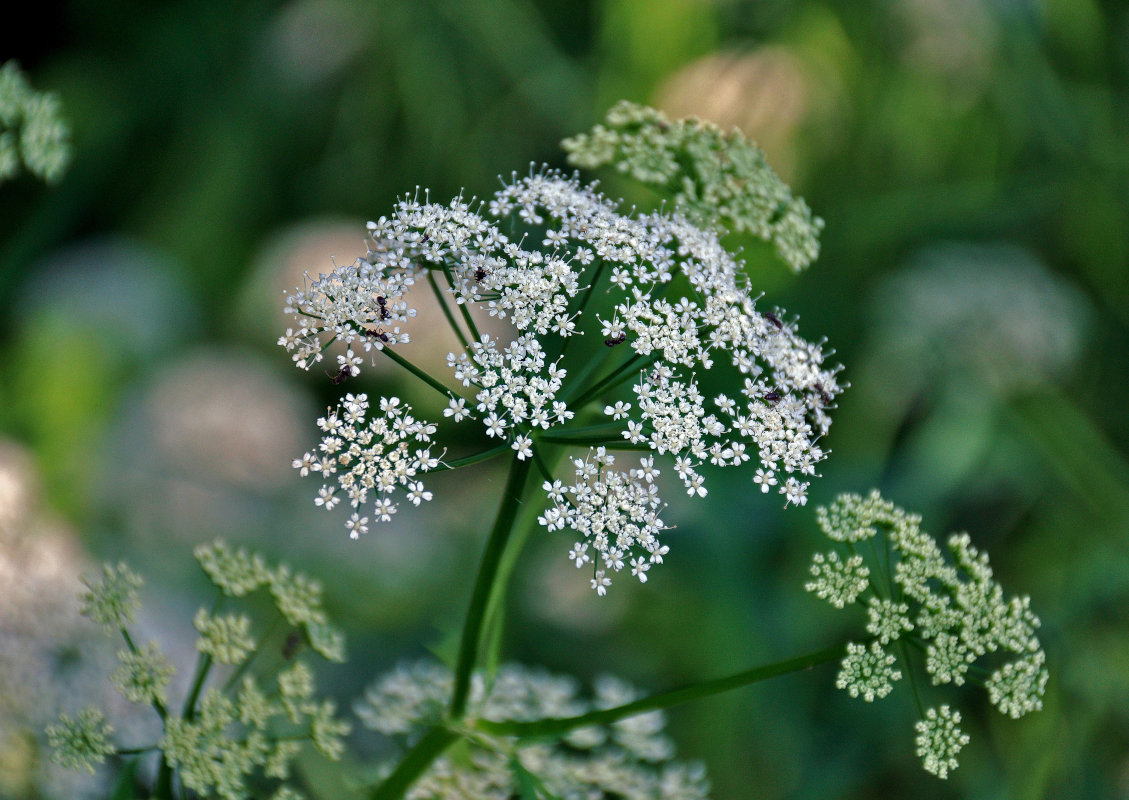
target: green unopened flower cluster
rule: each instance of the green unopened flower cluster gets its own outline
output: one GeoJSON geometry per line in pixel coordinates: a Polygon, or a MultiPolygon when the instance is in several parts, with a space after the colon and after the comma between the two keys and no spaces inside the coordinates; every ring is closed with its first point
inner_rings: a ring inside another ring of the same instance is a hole
{"type": "MultiPolygon", "coordinates": [[[[923,653],[922,663],[933,685],[977,682],[987,688],[991,702],[1003,713],[1015,718],[1039,709],[1048,677],[1044,652],[1035,633],[1040,624],[1026,596],[1007,598],[993,576],[987,555],[974,548],[967,533],[949,536],[950,563],[934,539],[920,529],[921,518],[894,506],[874,491],[867,497],[845,494],[829,507],[817,509],[820,526],[828,537],[842,545],[848,553],[815,554],[810,572],[814,579],[804,587],[839,609],[857,602],[867,607],[869,644],[850,643],[836,685],[869,702],[887,695],[903,674],[895,666],[900,651],[907,668],[912,664],[905,643],[923,653]],[[874,546],[879,532],[885,535],[886,546],[874,546]]],[[[957,765],[956,756],[969,739],[959,728],[960,714],[946,706],[925,710],[917,728],[917,751],[926,769],[944,779],[957,765]]]]}
{"type": "MultiPolygon", "coordinates": [[[[135,620],[142,580],[124,564],[107,565],[82,595],[83,613],[109,631],[119,630],[127,646],[119,655],[120,665],[111,680],[129,702],[151,705],[163,723],[163,734],[155,746],[163,755],[154,795],[172,800],[177,786],[201,796],[216,796],[229,800],[248,797],[265,782],[286,781],[291,763],[306,740],[328,758],[340,759],[351,726],[337,717],[333,701],[318,699],[312,670],[295,656],[303,643],[326,660],[344,661],[344,635],[331,625],[321,605],[321,584],[283,564],[273,569],[260,556],[216,542],[196,548],[196,559],[218,589],[218,599],[211,609],[200,608],[192,621],[200,636],[195,647],[201,653],[192,686],[179,713],[169,709],[168,687],[176,670],[154,641],[138,648],[127,626],[135,620]],[[274,659],[260,658],[258,675],[249,672],[267,637],[254,632],[250,615],[223,610],[225,603],[261,588],[269,590],[279,617],[292,627],[274,659]],[[225,683],[209,686],[208,678],[213,664],[229,665],[234,671],[225,683]]],[[[74,720],[65,714],[47,730],[55,761],[67,767],[90,769],[117,751],[110,739],[112,732],[101,711],[87,707],[74,720]]],[[[280,800],[298,800],[300,793],[282,784],[274,796],[280,800]]]]}
{"type": "Polygon", "coordinates": [[[48,741],[53,751],[53,760],[65,768],[77,770],[84,769],[91,773],[95,772],[95,765],[103,763],[106,756],[112,754],[115,749],[110,742],[113,731],[112,726],[107,723],[101,711],[93,708],[86,708],[79,712],[77,719],[72,719],[66,713],[60,715],[58,724],[49,725],[46,730],[48,741]]]}
{"type": "MultiPolygon", "coordinates": [[[[621,720],[611,725],[576,729],[559,742],[474,733],[466,749],[439,757],[405,795],[411,800],[508,800],[515,797],[602,800],[705,800],[710,788],[702,765],[676,762],[673,743],[663,733],[665,722],[662,712],[649,712],[621,720]]],[[[635,688],[621,680],[606,675],[595,682],[593,700],[582,697],[576,680],[519,665],[503,665],[490,686],[479,674],[474,677],[470,707],[472,716],[490,721],[531,720],[572,716],[622,705],[638,698],[635,688]]],[[[355,710],[365,725],[386,735],[415,740],[429,727],[440,722],[453,682],[451,671],[432,661],[402,666],[377,680],[355,710]]]]}
{"type": "Polygon", "coordinates": [[[105,628],[109,633],[135,621],[136,610],[141,606],[138,591],[143,584],[142,578],[132,571],[125,563],[121,561],[118,565],[104,564],[98,580],[85,581],[89,590],[80,594],[82,614],[105,628]]]}
{"type": "Polygon", "coordinates": [[[49,183],[53,183],[61,178],[70,162],[69,128],[61,116],[61,107],[57,97],[49,93],[38,93],[31,89],[24,75],[13,60],[0,67],[0,182],[15,176],[19,170],[21,162],[28,171],[49,183]]]}
{"type": "Polygon", "coordinates": [[[562,144],[574,166],[591,169],[610,164],[641,182],[660,186],[673,194],[677,209],[697,223],[713,227],[720,222],[739,232],[747,232],[773,244],[783,260],[795,271],[803,270],[819,256],[819,235],[824,225],[801,198],[794,198],[786,184],[771,169],[762,150],[737,130],[727,133],[714,125],[697,119],[669,120],[662,112],[623,100],[609,111],[604,123],[585,133],[566,139],[562,144]]]}

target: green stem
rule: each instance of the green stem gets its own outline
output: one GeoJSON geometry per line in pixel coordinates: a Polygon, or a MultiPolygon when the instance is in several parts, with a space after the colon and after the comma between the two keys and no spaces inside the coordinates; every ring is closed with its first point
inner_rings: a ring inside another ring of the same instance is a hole
{"type": "Polygon", "coordinates": [[[538,441],[577,445],[591,445],[595,443],[602,443],[619,440],[625,444],[629,444],[626,439],[621,438],[619,429],[610,429],[608,425],[600,425],[589,432],[582,429],[572,431],[566,430],[558,432],[548,432],[538,436],[538,441]]]}
{"type": "Polygon", "coordinates": [[[656,694],[613,708],[595,711],[573,717],[528,721],[509,720],[501,721],[479,720],[474,723],[476,729],[489,734],[516,736],[522,738],[556,738],[580,728],[609,724],[639,714],[668,708],[694,700],[716,695],[760,681],[809,668],[840,659],[845,652],[845,644],[838,644],[821,650],[791,659],[757,667],[729,676],[674,690],[656,694]]]}
{"type": "MultiPolygon", "coordinates": [[[[481,341],[481,336],[470,314],[466,303],[460,303],[455,302],[475,342],[481,341]]],[[[449,284],[454,286],[449,266],[445,264],[443,268],[449,284]]]]}
{"type": "Polygon", "coordinates": [[[453,392],[442,383],[424,371],[412,364],[401,356],[395,353],[392,347],[385,346],[380,351],[396,363],[406,369],[442,394],[445,398],[449,399],[454,396],[453,392]]]}
{"type": "Polygon", "coordinates": [[[434,274],[428,270],[427,279],[433,291],[445,317],[456,336],[465,350],[469,350],[469,345],[448,306],[441,290],[434,278],[434,274]]]}
{"type": "MultiPolygon", "coordinates": [[[[160,699],[155,699],[151,702],[151,706],[163,723],[167,718],[168,714],[166,705],[160,699]]],[[[139,651],[131,635],[125,627],[120,627],[119,630],[129,650],[133,655],[137,655],[139,651]]]]}
{"type": "Polygon", "coordinates": [[[490,449],[456,459],[445,462],[441,462],[440,465],[427,471],[430,473],[456,469],[486,460],[505,452],[511,449],[509,443],[503,443],[490,449]]]}
{"type": "Polygon", "coordinates": [[[283,618],[280,612],[276,610],[266,630],[260,638],[256,647],[251,653],[231,674],[222,687],[221,693],[226,694],[234,687],[247,671],[264,648],[264,644],[272,635],[283,618]]]}
{"type": "Polygon", "coordinates": [[[161,761],[153,792],[151,796],[154,800],[173,800],[174,796],[173,787],[173,770],[163,752],[161,761]]]}
{"type": "MultiPolygon", "coordinates": [[[[181,711],[181,717],[187,721],[192,721],[195,717],[196,705],[212,663],[212,656],[208,654],[199,654],[195,674],[191,687],[181,711]]],[[[214,617],[218,612],[223,604],[224,596],[222,592],[217,590],[210,613],[214,617]]]]}
{"type": "Polygon", "coordinates": [[[190,721],[194,719],[196,710],[196,705],[212,663],[212,655],[203,653],[198,660],[196,672],[191,689],[186,699],[182,715],[185,720],[190,721]]]}
{"type": "MultiPolygon", "coordinates": [[[[583,320],[585,311],[589,302],[595,293],[595,288],[600,279],[606,263],[603,259],[599,259],[593,272],[591,282],[586,290],[581,290],[581,296],[579,301],[574,307],[570,306],[566,313],[571,318],[575,317],[583,320]]],[[[555,360],[563,358],[569,347],[571,341],[579,336],[579,331],[568,337],[564,337],[561,346],[556,355],[555,360]]]]}
{"type": "Polygon", "coordinates": [[[456,733],[442,726],[436,726],[429,730],[398,764],[394,770],[377,786],[370,796],[371,800],[398,800],[435,759],[459,737],[456,733]]]}
{"type": "Polygon", "coordinates": [[[586,391],[578,398],[569,402],[569,406],[575,409],[580,409],[606,389],[614,385],[623,377],[625,372],[629,371],[643,361],[650,359],[650,355],[646,356],[636,353],[627,361],[598,382],[586,391]]]}
{"type": "Polygon", "coordinates": [[[514,458],[511,462],[509,473],[496,519],[481,560],[462,634],[456,667],[454,688],[449,708],[449,716],[453,719],[460,719],[465,713],[468,700],[472,673],[478,656],[483,622],[496,574],[522,500],[527,477],[532,465],[531,460],[521,460],[514,458]]]}

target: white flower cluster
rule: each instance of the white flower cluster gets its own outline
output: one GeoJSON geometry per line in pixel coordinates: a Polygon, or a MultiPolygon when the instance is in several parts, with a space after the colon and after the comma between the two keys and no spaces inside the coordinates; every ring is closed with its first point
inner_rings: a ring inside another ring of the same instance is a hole
{"type": "MultiPolygon", "coordinates": [[[[868,496],[842,495],[828,508],[817,509],[820,526],[828,537],[845,545],[852,555],[844,560],[836,553],[816,554],[810,571],[814,579],[804,587],[839,608],[865,598],[868,615],[869,646],[850,643],[836,685],[869,702],[887,695],[902,672],[894,668],[893,644],[900,639],[924,651],[924,667],[933,684],[964,684],[974,663],[982,658],[999,664],[984,682],[993,705],[1013,719],[1039,709],[1048,678],[1044,652],[1035,633],[1040,624],[1025,596],[1006,599],[990,568],[987,555],[973,547],[967,534],[952,535],[947,542],[954,564],[949,563],[933,538],[920,529],[921,518],[894,506],[875,491],[868,496]],[[885,596],[887,586],[870,581],[871,570],[854,548],[882,532],[886,535],[890,564],[873,571],[891,576],[893,597],[885,596]]],[[[943,778],[957,766],[955,756],[968,739],[957,727],[961,716],[944,705],[939,712],[931,708],[919,726],[918,753],[924,758],[925,768],[943,778]]]]}
{"type": "MultiPolygon", "coordinates": [[[[412,370],[449,399],[444,415],[457,423],[474,416],[487,436],[508,443],[520,460],[532,459],[543,435],[589,447],[645,449],[674,458],[674,472],[692,497],[707,495],[702,466],[736,466],[757,458],[756,482],[765,493],[774,485],[789,505],[806,504],[809,480],[826,453],[818,441],[830,430],[829,411],[841,389],[837,367],[825,368],[823,346],[802,340],[780,311],[758,311],[740,263],[722,247],[717,230],[700,227],[679,213],[630,214],[576,178],[548,170],[513,179],[484,203],[457,198],[446,205],[408,195],[387,216],[369,224],[370,251],[364,259],[321,278],[291,298],[288,310],[301,320],[279,340],[306,369],[336,340],[347,345],[335,383],[354,377],[362,368],[361,347],[371,354],[408,338],[401,325],[413,316],[404,293],[430,285],[464,348],[447,356],[447,380],[412,370]],[[727,393],[704,394],[696,377],[720,361],[734,371],[734,385],[727,393]],[[478,333],[475,316],[502,319],[512,327],[512,341],[478,333]],[[619,426],[590,437],[593,403],[619,426]],[[509,236],[490,217],[511,219],[509,236]],[[587,340],[565,356],[573,339],[587,340]]],[[[343,409],[322,421],[323,440],[319,453],[294,461],[297,468],[329,475],[342,468],[339,480],[356,512],[348,525],[352,535],[364,532],[368,519],[360,514],[369,489],[377,489],[375,519],[387,520],[395,510],[390,491],[403,486],[415,504],[426,498],[417,476],[433,462],[426,446],[414,456],[407,440],[428,444],[435,427],[418,420],[410,431],[390,419],[367,431],[349,399],[343,409]]],[[[659,503],[652,477],[601,470],[603,478],[549,493],[552,508],[542,519],[551,530],[567,526],[587,538],[612,572],[632,553],[634,574],[642,579],[657,545],[659,503]],[[631,497],[630,508],[611,508],[621,497],[631,497]]],[[[330,508],[337,500],[325,486],[317,502],[330,508]]],[[[601,594],[609,583],[606,572],[592,581],[601,594]]]]}
{"type": "MultiPolygon", "coordinates": [[[[574,416],[565,403],[556,399],[565,373],[556,363],[546,364],[545,352],[537,338],[529,334],[521,334],[500,352],[497,341],[486,335],[470,345],[470,357],[465,353],[448,355],[448,366],[454,369],[455,377],[465,386],[474,386],[479,389],[475,396],[477,411],[482,414],[487,436],[508,439],[507,429],[524,431],[513,436],[513,447],[521,460],[530,457],[532,441],[523,429],[546,429],[555,424],[563,423],[574,416]]],[[[469,415],[465,410],[465,400],[453,398],[444,414],[458,421],[469,415]]]]}
{"type": "Polygon", "coordinates": [[[350,348],[347,357],[340,360],[341,366],[348,369],[350,378],[358,374],[360,363],[351,349],[355,346],[367,352],[407,342],[411,339],[400,327],[416,315],[416,309],[409,307],[403,297],[418,275],[401,251],[370,252],[371,262],[359,259],[355,264],[337,268],[328,274],[321,274],[317,280],[308,280],[308,286],[288,297],[285,311],[298,317],[298,330],[289,327],[277,343],[291,353],[297,367],[306,370],[322,360],[325,348],[333,341],[340,341],[350,348]]]}
{"type": "Polygon", "coordinates": [[[356,511],[367,502],[370,491],[379,496],[373,500],[373,514],[381,521],[388,521],[398,508],[392,497],[400,490],[414,506],[433,497],[419,478],[421,474],[439,465],[439,460],[431,455],[430,445],[437,426],[413,417],[410,406],[395,397],[380,399],[380,414],[366,419],[370,406],[367,396],[347,394],[340,406],[317,421],[324,435],[316,453],[308,452],[292,464],[304,476],[311,472],[319,472],[326,480],[335,476],[338,486],[323,485],[315,502],[326,509],[332,509],[341,499],[336,492],[340,487],[355,510],[345,525],[354,539],[367,532],[369,519],[356,511]]]}
{"type": "MultiPolygon", "coordinates": [[[[504,800],[523,795],[523,787],[538,786],[535,796],[604,800],[705,800],[710,789],[702,765],[676,763],[673,743],[662,733],[665,721],[661,712],[648,712],[609,725],[575,730],[558,743],[516,741],[513,737],[476,734],[463,757],[439,757],[405,795],[411,800],[504,800]]],[[[489,688],[480,674],[473,678],[471,700],[471,717],[494,721],[535,720],[576,716],[593,710],[621,706],[639,697],[635,689],[621,680],[606,676],[596,680],[593,700],[581,698],[576,680],[517,665],[503,665],[489,688]]],[[[450,671],[430,661],[402,666],[374,682],[355,709],[363,724],[384,734],[414,740],[441,719],[454,682],[450,671]]]]}
{"type": "Polygon", "coordinates": [[[552,505],[538,521],[550,531],[568,528],[581,535],[568,555],[579,569],[591,560],[588,550],[590,545],[602,562],[602,568],[596,568],[591,587],[603,596],[611,582],[606,572],[623,570],[628,560],[632,575],[645,583],[650,565],[661,563],[668,548],[659,542],[658,535],[665,527],[658,515],[661,509],[655,479],[659,473],[651,456],[640,458],[639,467],[626,472],[609,468],[616,458],[600,446],[583,458],[573,459],[576,482],[567,488],[559,480],[545,483],[544,488],[552,505]]]}

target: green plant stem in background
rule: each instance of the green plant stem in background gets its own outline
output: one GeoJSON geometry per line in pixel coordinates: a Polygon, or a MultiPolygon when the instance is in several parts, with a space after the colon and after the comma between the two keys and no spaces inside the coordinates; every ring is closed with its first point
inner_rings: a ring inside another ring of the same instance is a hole
{"type": "Polygon", "coordinates": [[[462,634],[455,672],[455,682],[449,709],[450,719],[458,720],[464,715],[469,697],[470,684],[480,647],[480,639],[484,619],[498,569],[516,517],[523,500],[525,487],[532,464],[530,459],[522,460],[515,457],[511,462],[509,474],[504,488],[500,507],[480,564],[462,634]]]}
{"type": "Polygon", "coordinates": [[[617,707],[595,711],[573,717],[528,721],[510,720],[502,721],[476,720],[473,726],[478,730],[489,734],[509,735],[528,740],[559,737],[577,729],[598,725],[606,725],[642,713],[670,708],[691,701],[719,694],[764,680],[842,659],[846,649],[845,644],[838,644],[799,657],[756,667],[725,677],[707,681],[687,687],[655,694],[617,707]]]}
{"type": "MultiPolygon", "coordinates": [[[[474,731],[491,735],[513,736],[530,743],[541,739],[558,738],[580,728],[610,724],[635,715],[669,708],[691,701],[719,694],[775,677],[799,671],[842,659],[846,649],[845,644],[838,644],[802,656],[752,668],[733,675],[670,691],[659,693],[619,706],[571,717],[529,721],[511,720],[502,721],[476,720],[472,723],[474,731]]],[[[452,744],[467,732],[460,731],[458,719],[452,719],[447,726],[437,726],[430,729],[405,756],[397,766],[371,794],[371,800],[399,800],[419,776],[452,744]]],[[[528,466],[523,469],[516,468],[529,463],[515,460],[506,489],[520,491],[528,466]],[[519,471],[522,479],[515,488],[514,476],[519,471]]],[[[508,505],[516,508],[516,503],[503,503],[494,531],[509,529],[499,525],[507,516],[512,524],[514,512],[507,510],[508,505]]],[[[466,697],[464,693],[460,713],[465,712],[466,697]]],[[[506,497],[512,499],[518,496],[507,491],[506,497]]],[[[484,556],[483,567],[489,563],[484,556]]]]}
{"type": "Polygon", "coordinates": [[[430,729],[397,765],[395,769],[376,787],[370,796],[372,800],[396,800],[402,797],[412,784],[431,764],[443,751],[457,740],[459,734],[443,726],[437,726],[430,729]]]}

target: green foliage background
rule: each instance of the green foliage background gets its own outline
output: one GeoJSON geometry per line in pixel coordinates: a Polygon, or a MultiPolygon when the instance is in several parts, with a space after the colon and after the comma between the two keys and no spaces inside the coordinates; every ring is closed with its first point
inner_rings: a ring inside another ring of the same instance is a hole
{"type": "MultiPolygon", "coordinates": [[[[829,338],[851,384],[838,409],[815,502],[876,486],[899,505],[922,512],[933,534],[968,529],[1011,592],[1031,594],[1053,673],[1043,712],[1015,722],[992,712],[981,692],[962,693],[973,741],[947,784],[923,774],[912,752],[913,705],[906,688],[872,707],[833,691],[833,668],[792,676],[672,713],[681,755],[706,760],[719,798],[1129,798],[1129,6],[1113,0],[768,0],[471,0],[134,3],[73,1],[10,46],[37,89],[58,92],[73,127],[74,166],[55,188],[24,178],[0,186],[0,430],[32,451],[48,507],[66,517],[92,558],[127,558],[174,607],[199,591],[190,547],[216,535],[248,543],[328,579],[330,607],[350,632],[351,662],[333,678],[344,703],[385,667],[443,644],[458,624],[501,477],[489,470],[435,481],[436,503],[355,544],[345,540],[338,519],[312,513],[313,486],[288,473],[288,459],[314,442],[313,414],[333,397],[328,378],[296,372],[274,340],[284,327],[276,307],[303,269],[322,271],[359,253],[365,222],[420,185],[437,197],[493,192],[499,175],[540,161],[563,167],[558,140],[592,125],[620,97],[740,121],[826,224],[820,261],[797,277],[747,242],[752,283],[802,321],[804,336],[829,338]],[[247,431],[260,405],[295,423],[264,438],[213,437],[205,419],[190,455],[160,444],[159,415],[223,392],[216,430],[247,431]],[[170,379],[211,365],[226,375],[203,397],[170,379]],[[274,464],[257,464],[255,454],[284,434],[297,444],[274,464]],[[244,466],[251,479],[224,478],[244,466]]],[[[820,543],[811,508],[785,511],[742,475],[718,475],[705,502],[672,505],[671,556],[644,587],[620,580],[609,598],[597,599],[563,558],[569,542],[535,535],[515,581],[505,650],[514,658],[587,677],[608,670],[655,690],[815,649],[862,628],[802,592],[807,560],[820,543]]],[[[652,199],[608,177],[608,191],[645,204],[652,199]]],[[[390,375],[385,384],[425,406],[411,386],[390,375]]]]}

